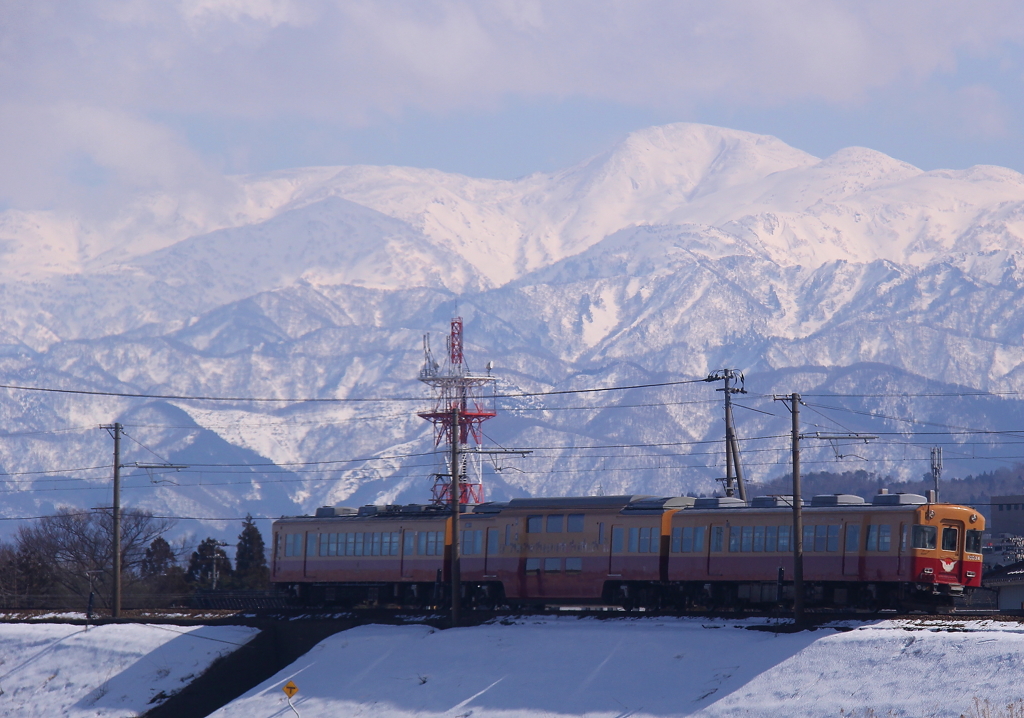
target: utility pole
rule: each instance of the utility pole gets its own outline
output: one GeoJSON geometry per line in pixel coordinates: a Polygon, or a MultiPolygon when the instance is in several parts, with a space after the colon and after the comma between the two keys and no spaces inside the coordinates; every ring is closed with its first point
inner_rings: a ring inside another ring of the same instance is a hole
{"type": "MultiPolygon", "coordinates": [[[[112,560],[113,584],[112,589],[111,618],[119,618],[121,611],[122,585],[121,507],[120,496],[120,470],[126,466],[121,461],[121,452],[120,448],[123,426],[116,422],[110,425],[101,425],[101,428],[106,429],[113,439],[114,445],[112,520],[112,549],[113,555],[112,560]]],[[[145,469],[166,468],[181,469],[188,468],[188,465],[164,464],[147,464],[136,462],[132,466],[145,469]]]]}
{"type": "Polygon", "coordinates": [[[121,518],[120,495],[120,471],[121,467],[120,446],[120,440],[123,427],[119,422],[112,425],[105,425],[101,428],[107,429],[114,441],[113,492],[112,514],[113,530],[113,557],[112,561],[113,581],[113,590],[111,612],[111,618],[119,618],[121,610],[121,595],[122,591],[121,572],[122,557],[121,550],[121,518]]]}
{"type": "Polygon", "coordinates": [[[459,410],[459,402],[454,402],[452,409],[451,422],[450,493],[452,516],[451,566],[450,570],[452,597],[452,627],[459,625],[460,615],[461,592],[460,557],[460,508],[461,500],[459,459],[460,461],[460,436],[461,432],[459,410]]]}
{"type": "Polygon", "coordinates": [[[746,502],[747,497],[744,479],[740,461],[732,408],[732,394],[745,394],[744,379],[742,374],[732,369],[722,369],[711,373],[704,381],[710,382],[715,381],[724,381],[724,388],[716,390],[724,392],[725,418],[726,480],[725,490],[726,496],[735,496],[738,490],[739,498],[746,502]],[[739,380],[741,386],[737,387],[732,386],[733,380],[739,380]]]}
{"type": "Polygon", "coordinates": [[[802,402],[800,394],[795,392],[788,396],[774,397],[776,401],[787,403],[791,413],[792,421],[791,425],[793,480],[792,496],[793,510],[793,538],[792,542],[794,563],[794,624],[799,625],[803,623],[804,603],[803,558],[803,532],[800,463],[800,439],[810,438],[834,441],[845,439],[860,439],[866,441],[877,438],[877,436],[857,434],[825,434],[820,432],[804,435],[799,432],[799,408],[802,402]]]}
{"type": "Polygon", "coordinates": [[[794,567],[794,624],[799,625],[803,623],[804,600],[803,573],[803,539],[802,506],[800,475],[800,458],[799,409],[801,398],[799,394],[794,392],[790,397],[792,421],[792,438],[793,530],[794,536],[793,545],[794,567]]]}
{"type": "Polygon", "coordinates": [[[937,503],[939,499],[939,482],[943,468],[942,455],[942,447],[933,447],[931,450],[931,471],[934,484],[935,502],[937,503]]]}

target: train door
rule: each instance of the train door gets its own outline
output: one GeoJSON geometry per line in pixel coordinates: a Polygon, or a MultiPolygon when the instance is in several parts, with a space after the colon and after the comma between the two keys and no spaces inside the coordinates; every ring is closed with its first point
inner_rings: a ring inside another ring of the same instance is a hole
{"type": "Polygon", "coordinates": [[[401,554],[400,558],[401,566],[401,577],[410,579],[413,575],[413,566],[415,553],[416,539],[416,532],[405,528],[402,532],[401,554]]]}
{"type": "Polygon", "coordinates": [[[486,528],[486,539],[484,549],[484,575],[487,577],[493,577],[497,575],[495,563],[497,559],[498,549],[499,533],[497,528],[486,528]]]}
{"type": "Polygon", "coordinates": [[[622,525],[612,525],[609,558],[609,568],[608,572],[609,576],[621,576],[625,562],[625,527],[622,525]]]}
{"type": "Polygon", "coordinates": [[[897,571],[898,575],[906,575],[910,561],[910,543],[909,539],[910,529],[910,525],[901,523],[900,528],[898,542],[898,552],[897,571]]]}
{"type": "Polygon", "coordinates": [[[943,520],[939,528],[938,542],[940,565],[937,570],[941,578],[953,577],[957,583],[965,584],[964,575],[964,565],[962,551],[965,535],[963,522],[950,520],[943,520]]]}
{"type": "Polygon", "coordinates": [[[314,532],[306,532],[305,537],[305,549],[303,555],[303,576],[308,576],[312,573],[312,569],[309,565],[309,561],[316,555],[318,537],[318,533],[314,532]]]}
{"type": "Polygon", "coordinates": [[[279,532],[274,532],[273,537],[273,549],[272,574],[276,577],[278,571],[282,553],[281,544],[281,538],[282,534],[279,532]]]}
{"type": "Polygon", "coordinates": [[[726,530],[727,526],[717,526],[711,525],[709,533],[708,552],[707,567],[709,576],[719,576],[724,575],[726,530]]]}
{"type": "Polygon", "coordinates": [[[860,562],[861,528],[860,524],[847,523],[846,529],[843,558],[843,574],[846,576],[857,576],[859,573],[860,562]]]}

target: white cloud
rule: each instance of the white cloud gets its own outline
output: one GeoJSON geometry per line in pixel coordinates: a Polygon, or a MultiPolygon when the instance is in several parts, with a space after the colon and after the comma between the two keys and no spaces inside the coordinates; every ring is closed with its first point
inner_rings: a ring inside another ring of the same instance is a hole
{"type": "MultiPolygon", "coordinates": [[[[209,171],[189,148],[155,119],[165,115],[252,119],[295,118],[361,124],[376,116],[413,109],[441,115],[496,107],[510,94],[525,97],[583,97],[664,108],[682,115],[708,102],[733,107],[769,107],[805,99],[856,107],[871,91],[901,83],[912,89],[938,72],[953,72],[962,54],[984,56],[1024,42],[1024,5],[1008,1],[980,4],[929,2],[720,2],[712,3],[502,0],[488,4],[471,0],[178,0],[35,1],[0,5],[0,98],[5,162],[0,174],[0,198],[18,202],[49,194],[45,182],[70,157],[85,154],[124,183],[172,182],[184,175],[209,171]],[[17,177],[35,178],[17,192],[17,177]]],[[[999,132],[999,99],[980,86],[967,93],[989,113],[983,132],[999,132]]]]}

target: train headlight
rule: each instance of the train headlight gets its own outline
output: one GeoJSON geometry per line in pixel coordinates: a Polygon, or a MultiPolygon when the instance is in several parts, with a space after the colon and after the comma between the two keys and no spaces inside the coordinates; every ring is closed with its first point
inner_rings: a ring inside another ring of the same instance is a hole
{"type": "Polygon", "coordinates": [[[979,519],[977,514],[971,514],[970,518],[969,516],[969,521],[972,523],[977,523],[975,522],[979,519]]]}

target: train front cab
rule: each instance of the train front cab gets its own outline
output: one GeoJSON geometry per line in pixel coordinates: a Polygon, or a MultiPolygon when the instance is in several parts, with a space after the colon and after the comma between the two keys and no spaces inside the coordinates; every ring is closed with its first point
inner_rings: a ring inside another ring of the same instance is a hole
{"type": "Polygon", "coordinates": [[[914,523],[903,540],[909,542],[911,557],[910,578],[917,592],[937,596],[959,596],[968,588],[980,587],[981,583],[983,560],[981,546],[985,523],[984,517],[969,507],[945,504],[926,504],[916,510],[914,523]]]}

